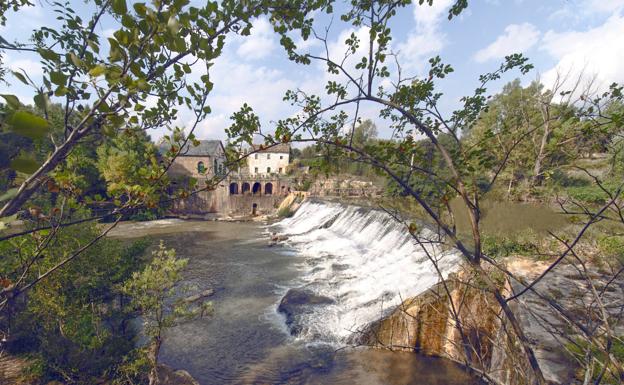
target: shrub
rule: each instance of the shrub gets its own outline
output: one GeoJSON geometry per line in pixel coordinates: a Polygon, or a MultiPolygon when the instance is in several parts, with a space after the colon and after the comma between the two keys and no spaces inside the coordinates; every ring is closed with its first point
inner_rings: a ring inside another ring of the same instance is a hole
{"type": "Polygon", "coordinates": [[[510,236],[488,235],[484,236],[482,240],[482,247],[484,254],[485,254],[491,257],[498,258],[507,257],[513,255],[535,255],[538,250],[534,242],[530,241],[531,237],[525,237],[521,235],[510,236]]]}
{"type": "Polygon", "coordinates": [[[600,250],[604,257],[609,258],[614,258],[620,261],[620,262],[624,262],[624,236],[607,236],[602,238],[598,242],[598,246],[600,250]]]}
{"type": "Polygon", "coordinates": [[[294,215],[294,211],[292,211],[290,207],[285,207],[281,209],[280,209],[277,214],[279,218],[288,218],[293,216],[294,215]]]}

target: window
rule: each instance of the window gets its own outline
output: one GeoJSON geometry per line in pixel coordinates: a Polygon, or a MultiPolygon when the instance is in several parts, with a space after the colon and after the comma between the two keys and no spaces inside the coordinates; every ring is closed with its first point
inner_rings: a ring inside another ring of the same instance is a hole
{"type": "Polygon", "coordinates": [[[254,154],[254,158],[257,159],[258,159],[258,154],[256,154],[258,153],[254,154]]]}
{"type": "Polygon", "coordinates": [[[258,174],[258,167],[255,167],[254,173],[257,174],[258,174]]]}
{"type": "Polygon", "coordinates": [[[279,168],[278,173],[281,174],[282,172],[282,168],[279,168]]]}
{"type": "Polygon", "coordinates": [[[281,159],[279,160],[283,159],[283,155],[280,155],[279,159],[281,159]]]}
{"type": "Polygon", "coordinates": [[[201,174],[205,173],[206,170],[205,167],[204,163],[201,161],[197,163],[197,172],[201,174]]]}
{"type": "Polygon", "coordinates": [[[270,155],[272,154],[267,154],[267,159],[270,159],[270,155]]]}
{"type": "Polygon", "coordinates": [[[271,173],[271,168],[269,167],[267,167],[267,173],[271,173]]]}
{"type": "Polygon", "coordinates": [[[218,172],[218,167],[219,167],[217,159],[215,157],[214,161],[213,174],[217,174],[218,172]]]}

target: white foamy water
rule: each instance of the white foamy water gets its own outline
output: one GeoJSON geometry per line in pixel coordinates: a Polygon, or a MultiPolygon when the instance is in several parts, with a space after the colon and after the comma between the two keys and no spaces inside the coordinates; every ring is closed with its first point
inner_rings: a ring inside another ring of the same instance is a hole
{"type": "MultiPolygon", "coordinates": [[[[302,281],[295,283],[318,294],[332,298],[336,304],[311,306],[299,315],[303,329],[299,338],[311,341],[321,341],[340,344],[347,342],[353,333],[385,315],[407,298],[421,293],[439,281],[438,275],[423,249],[413,239],[405,227],[385,212],[334,203],[308,201],[303,204],[293,217],[285,219],[271,228],[289,236],[288,243],[298,252],[293,258],[301,258],[302,281]]],[[[439,260],[439,267],[445,276],[457,268],[460,260],[456,253],[441,253],[436,247],[429,245],[426,249],[439,260]]]]}

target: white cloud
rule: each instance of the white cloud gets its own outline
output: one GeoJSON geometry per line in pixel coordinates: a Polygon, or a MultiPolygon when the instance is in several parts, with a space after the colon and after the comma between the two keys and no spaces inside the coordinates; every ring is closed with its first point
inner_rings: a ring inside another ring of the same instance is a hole
{"type": "Polygon", "coordinates": [[[478,62],[482,63],[494,59],[500,59],[510,54],[518,52],[525,52],[536,44],[539,39],[540,33],[535,26],[529,23],[511,24],[506,27],[503,34],[498,37],[495,41],[486,47],[480,50],[474,55],[474,59],[478,62]]]}
{"type": "Polygon", "coordinates": [[[253,27],[249,36],[242,37],[242,42],[236,51],[238,56],[244,59],[254,60],[264,58],[270,55],[276,46],[273,28],[269,21],[265,18],[260,18],[254,22],[253,27]]]}
{"type": "Polygon", "coordinates": [[[427,59],[432,56],[438,53],[446,46],[447,42],[446,34],[441,31],[441,23],[447,19],[448,8],[455,2],[452,0],[440,0],[434,2],[432,6],[426,4],[420,5],[414,5],[413,16],[416,23],[415,28],[410,31],[406,39],[396,45],[400,62],[404,70],[410,72],[413,76],[415,72],[421,72],[427,65],[427,59]]]}
{"type": "Polygon", "coordinates": [[[440,0],[432,2],[434,3],[430,6],[426,4],[420,5],[415,5],[413,15],[418,29],[422,30],[430,28],[436,28],[441,20],[446,20],[447,10],[454,2],[454,0],[440,0]]]}
{"type": "Polygon", "coordinates": [[[616,13],[608,19],[602,25],[583,31],[575,31],[559,32],[549,31],[545,34],[541,48],[557,60],[557,64],[543,75],[543,80],[546,85],[550,85],[554,80],[557,73],[569,73],[574,78],[582,73],[588,76],[595,76],[599,84],[604,87],[613,82],[624,82],[624,67],[620,64],[624,63],[624,45],[621,40],[624,35],[624,17],[616,13]]]}
{"type": "Polygon", "coordinates": [[[620,10],[624,9],[624,0],[586,0],[583,6],[591,12],[602,12],[607,13],[616,12],[620,10]]]}
{"type": "Polygon", "coordinates": [[[7,60],[7,64],[9,68],[13,71],[20,72],[25,71],[28,76],[33,77],[42,75],[43,71],[41,63],[28,59],[19,59],[17,60],[7,60]]]}

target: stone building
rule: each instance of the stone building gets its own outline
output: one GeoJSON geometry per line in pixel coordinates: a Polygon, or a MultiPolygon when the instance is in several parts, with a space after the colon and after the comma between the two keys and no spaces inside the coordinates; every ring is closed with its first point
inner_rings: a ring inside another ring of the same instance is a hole
{"type": "MultiPolygon", "coordinates": [[[[184,180],[191,177],[201,181],[218,176],[218,184],[211,190],[195,192],[185,199],[176,199],[171,209],[172,214],[187,215],[256,215],[273,213],[290,190],[289,180],[286,176],[286,167],[288,166],[290,149],[288,145],[279,145],[270,149],[259,151],[257,159],[253,153],[249,158],[248,164],[250,168],[244,168],[238,172],[227,172],[225,150],[220,140],[201,140],[198,147],[191,144],[185,145],[168,171],[173,183],[185,183],[184,180]]],[[[160,149],[161,153],[169,152],[169,147],[161,144],[160,149]]],[[[202,182],[197,186],[203,186],[202,182]]]]}
{"type": "MultiPolygon", "coordinates": [[[[189,142],[184,146],[177,157],[174,161],[169,170],[170,176],[187,176],[199,179],[206,179],[211,178],[216,175],[222,175],[226,173],[225,162],[226,164],[225,151],[224,146],[220,140],[200,140],[198,146],[194,146],[189,142]]],[[[159,150],[163,153],[169,150],[168,145],[161,145],[159,150]]]]}
{"type": "Polygon", "coordinates": [[[287,168],[289,164],[290,144],[280,144],[264,149],[259,145],[255,144],[248,150],[254,152],[247,159],[248,170],[249,174],[254,175],[286,174],[287,168]]]}

